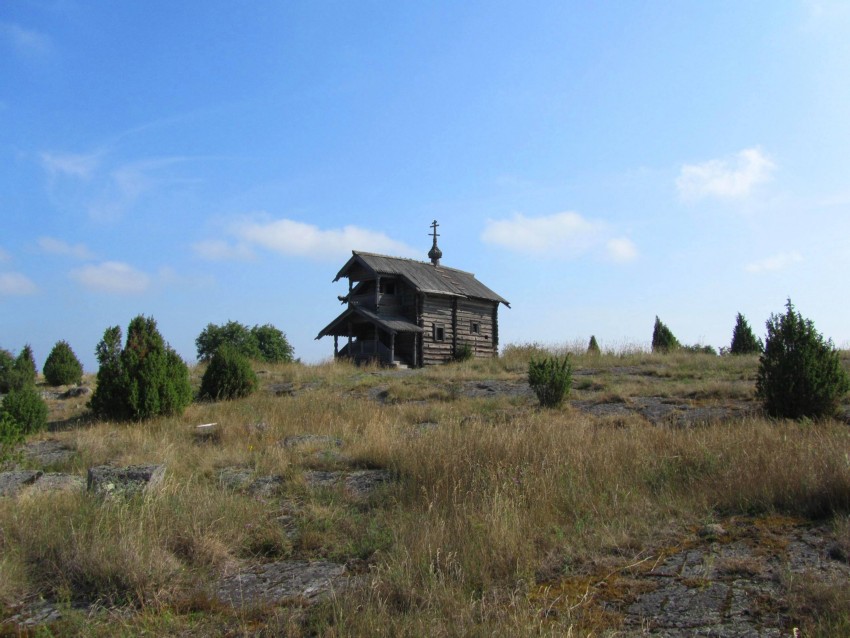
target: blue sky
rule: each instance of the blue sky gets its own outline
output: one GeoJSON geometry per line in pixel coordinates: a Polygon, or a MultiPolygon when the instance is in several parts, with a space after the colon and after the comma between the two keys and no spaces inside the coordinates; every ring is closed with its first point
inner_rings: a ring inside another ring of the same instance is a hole
{"type": "Polygon", "coordinates": [[[336,298],[347,286],[331,280],[354,249],[426,259],[430,221],[439,220],[444,264],[470,271],[513,304],[500,315],[502,342],[562,343],[596,336],[603,348],[648,343],[657,314],[682,342],[728,346],[737,311],[762,335],[769,313],[782,311],[787,297],[840,347],[850,345],[850,240],[850,4],[841,1],[525,2],[204,2],[25,0],[0,3],[0,346],[14,352],[30,342],[40,368],[56,340],[67,340],[90,371],[97,370],[93,351],[107,326],[126,325],[137,313],[155,317],[164,336],[189,362],[195,358],[194,340],[208,322],[272,323],[284,331],[303,361],[319,361],[332,355],[332,341],[313,338],[341,309],[336,298]]]}

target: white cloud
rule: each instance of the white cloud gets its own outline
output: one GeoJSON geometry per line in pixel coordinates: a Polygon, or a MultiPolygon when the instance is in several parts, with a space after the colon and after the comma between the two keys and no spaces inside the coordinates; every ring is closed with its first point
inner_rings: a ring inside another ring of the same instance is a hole
{"type": "Polygon", "coordinates": [[[86,179],[90,178],[98,166],[100,159],[100,153],[84,154],[75,154],[48,152],[42,152],[40,157],[43,166],[51,176],[62,175],[86,179]]]}
{"type": "Polygon", "coordinates": [[[610,259],[616,262],[627,262],[635,260],[638,256],[638,252],[637,248],[633,242],[627,238],[615,238],[608,241],[606,245],[607,252],[610,259]]]}
{"type": "Polygon", "coordinates": [[[2,22],[0,25],[0,38],[10,44],[14,51],[18,54],[25,57],[42,57],[50,53],[52,49],[52,44],[49,37],[37,31],[24,28],[17,24],[13,23],[2,22]]]}
{"type": "Polygon", "coordinates": [[[144,292],[150,285],[151,281],[149,276],[142,272],[133,268],[125,263],[108,261],[95,265],[88,265],[71,271],[70,276],[73,280],[91,291],[121,294],[136,294],[144,292]]]}
{"type": "Polygon", "coordinates": [[[239,243],[234,245],[222,240],[207,240],[194,243],[192,248],[196,255],[204,259],[212,261],[249,260],[255,256],[251,248],[243,243],[239,243]]]}
{"type": "Polygon", "coordinates": [[[268,221],[253,221],[243,222],[234,228],[234,234],[244,241],[287,255],[323,259],[337,259],[350,255],[351,249],[404,256],[411,256],[415,254],[414,250],[405,244],[392,239],[385,234],[349,225],[339,229],[321,229],[313,225],[286,219],[268,221]]]}
{"type": "Polygon", "coordinates": [[[0,273],[0,294],[5,295],[25,295],[34,294],[37,290],[36,285],[28,278],[23,274],[12,272],[0,273]]]}
{"type": "Polygon", "coordinates": [[[745,271],[752,273],[772,272],[782,270],[792,265],[803,261],[803,257],[799,252],[793,251],[794,252],[782,253],[745,265],[745,271]]]}
{"type": "Polygon", "coordinates": [[[486,243],[502,246],[515,251],[533,254],[552,253],[563,256],[581,253],[598,243],[605,225],[587,220],[575,212],[563,212],[547,216],[531,218],[518,213],[508,220],[488,220],[481,239],[486,243]]]}
{"type": "Polygon", "coordinates": [[[93,255],[85,245],[81,244],[77,244],[71,245],[61,240],[49,237],[39,237],[38,244],[42,251],[49,254],[72,257],[80,260],[92,259],[93,255]]]}
{"type": "Polygon", "coordinates": [[[770,157],[758,148],[743,149],[733,157],[710,160],[700,164],[684,164],[675,183],[682,200],[692,201],[707,197],[714,197],[722,199],[738,199],[747,197],[757,185],[769,181],[776,166],[770,157]]]}
{"type": "Polygon", "coordinates": [[[513,215],[511,219],[497,220],[489,220],[481,236],[483,242],[493,245],[500,246],[512,251],[545,258],[574,258],[586,253],[602,251],[608,259],[620,262],[631,261],[637,257],[637,248],[631,240],[623,237],[615,238],[611,236],[611,230],[607,223],[587,219],[575,212],[563,212],[540,217],[527,217],[519,213],[513,215]]]}

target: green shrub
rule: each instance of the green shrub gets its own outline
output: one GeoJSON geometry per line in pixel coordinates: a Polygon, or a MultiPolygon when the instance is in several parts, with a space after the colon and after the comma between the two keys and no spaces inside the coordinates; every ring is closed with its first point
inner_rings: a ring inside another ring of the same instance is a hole
{"type": "Polygon", "coordinates": [[[130,322],[125,347],[121,348],[122,330],[117,326],[108,328],[96,349],[99,366],[97,377],[97,386],[90,402],[90,407],[96,416],[117,420],[141,420],[157,416],[181,414],[192,398],[188,367],[171,347],[167,345],[157,329],[155,320],[139,315],[130,322]]]}
{"type": "Polygon", "coordinates": [[[529,384],[536,395],[542,407],[559,407],[567,397],[571,389],[572,369],[568,354],[561,359],[554,357],[548,357],[538,360],[532,357],[528,367],[528,378],[529,384]]]}
{"type": "Polygon", "coordinates": [[[760,358],[757,380],[757,394],[763,401],[765,409],[770,416],[793,418],[831,416],[836,412],[841,399],[850,389],[850,378],[841,366],[839,354],[830,340],[825,341],[811,320],[804,319],[788,299],[785,314],[771,316],[767,323],[767,335],[764,351],[760,358]]]}
{"type": "Polygon", "coordinates": [[[729,352],[732,354],[739,354],[743,355],[750,354],[761,354],[764,350],[764,345],[762,341],[756,337],[748,323],[742,314],[738,313],[736,317],[736,324],[734,328],[731,344],[729,352]]]}
{"type": "Polygon", "coordinates": [[[601,350],[594,335],[592,335],[589,342],[587,349],[587,354],[595,356],[601,354],[601,350]]]}
{"type": "Polygon", "coordinates": [[[199,361],[209,361],[218,349],[224,345],[228,345],[252,360],[274,363],[292,362],[294,350],[287,340],[284,333],[270,324],[250,328],[236,321],[229,321],[221,327],[210,322],[196,339],[197,354],[199,361]]]}
{"type": "Polygon", "coordinates": [[[9,414],[4,411],[0,408],[0,464],[2,464],[14,456],[16,450],[20,444],[24,442],[25,437],[18,422],[9,414]]]}
{"type": "Polygon", "coordinates": [[[696,344],[694,345],[686,345],[680,346],[683,351],[694,354],[701,354],[716,355],[718,354],[714,347],[710,345],[702,345],[696,344]]]}
{"type": "Polygon", "coordinates": [[[471,345],[467,343],[464,343],[457,348],[453,357],[455,361],[459,362],[463,362],[471,360],[474,356],[474,351],[471,345]]]}
{"type": "Polygon", "coordinates": [[[661,322],[658,316],[656,316],[653,332],[652,341],[652,352],[667,353],[680,348],[680,344],[669,328],[661,322]]]}
{"type": "Polygon", "coordinates": [[[0,412],[16,423],[21,433],[25,435],[43,430],[47,426],[48,408],[33,384],[27,384],[18,389],[13,389],[4,397],[0,412]]]}
{"type": "Polygon", "coordinates": [[[294,349],[289,343],[284,333],[269,323],[262,326],[255,326],[251,329],[251,333],[256,339],[258,348],[261,354],[261,360],[271,363],[288,363],[293,361],[294,349]]]}
{"type": "Polygon", "coordinates": [[[256,389],[258,381],[257,377],[251,366],[250,360],[234,348],[224,344],[213,356],[202,378],[200,393],[200,398],[215,400],[229,400],[248,396],[256,389]]]}
{"type": "Polygon", "coordinates": [[[54,386],[77,384],[81,381],[83,370],[82,365],[68,343],[64,341],[59,341],[54,346],[44,364],[43,372],[45,379],[49,385],[54,386]]]}

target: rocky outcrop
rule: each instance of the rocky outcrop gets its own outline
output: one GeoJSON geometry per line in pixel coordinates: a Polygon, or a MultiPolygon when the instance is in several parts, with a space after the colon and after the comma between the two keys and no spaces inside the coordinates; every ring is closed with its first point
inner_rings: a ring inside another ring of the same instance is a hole
{"type": "Polygon", "coordinates": [[[216,584],[213,596],[218,602],[240,609],[251,609],[277,605],[292,599],[308,604],[318,601],[333,590],[338,590],[345,585],[345,565],[322,561],[282,561],[253,566],[222,579],[216,584]]]}
{"type": "Polygon", "coordinates": [[[100,466],[88,469],[87,488],[90,493],[102,496],[130,496],[150,490],[159,485],[162,481],[165,471],[165,465],[137,465],[124,467],[100,466]]]}
{"type": "Polygon", "coordinates": [[[0,472],[0,496],[14,497],[26,487],[33,484],[42,476],[43,472],[36,470],[15,470],[17,471],[0,472]]]}

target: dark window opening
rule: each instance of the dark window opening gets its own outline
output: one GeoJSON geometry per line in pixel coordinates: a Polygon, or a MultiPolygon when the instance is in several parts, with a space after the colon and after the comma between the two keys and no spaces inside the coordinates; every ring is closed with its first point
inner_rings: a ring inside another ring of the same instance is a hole
{"type": "Polygon", "coordinates": [[[445,339],[445,334],[444,327],[436,324],[434,324],[433,329],[433,337],[434,341],[443,342],[445,339]]]}
{"type": "Polygon", "coordinates": [[[396,286],[394,281],[381,282],[381,293],[389,295],[396,295],[396,286]]]}
{"type": "Polygon", "coordinates": [[[478,322],[472,322],[471,325],[471,333],[474,334],[480,334],[480,323],[478,322]]]}

